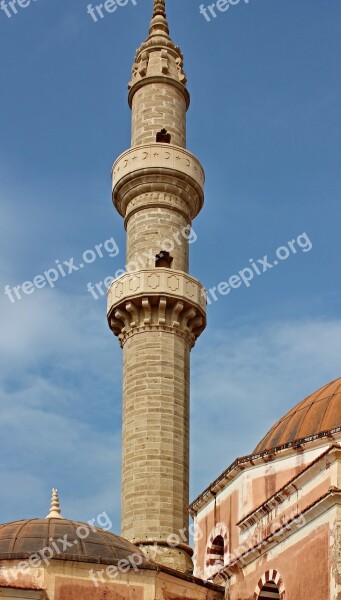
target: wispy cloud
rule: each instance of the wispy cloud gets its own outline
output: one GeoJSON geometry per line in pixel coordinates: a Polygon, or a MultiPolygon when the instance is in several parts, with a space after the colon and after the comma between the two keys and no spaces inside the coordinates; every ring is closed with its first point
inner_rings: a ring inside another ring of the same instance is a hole
{"type": "MultiPolygon", "coordinates": [[[[103,306],[92,302],[82,294],[67,294],[56,290],[42,290],[41,294],[12,306],[5,297],[0,301],[3,317],[3,327],[0,342],[0,359],[3,367],[0,379],[1,412],[0,435],[1,466],[0,521],[41,515],[48,507],[50,488],[56,486],[60,488],[65,516],[83,521],[105,510],[111,515],[115,531],[119,531],[121,436],[120,430],[121,388],[121,350],[107,329],[103,306]]],[[[341,321],[317,320],[260,323],[252,328],[243,326],[229,330],[211,330],[204,335],[192,354],[192,497],[198,493],[239,455],[248,454],[271,425],[296,403],[325,383],[339,375],[339,358],[341,354],[341,321]]]]}
{"type": "MultiPolygon", "coordinates": [[[[114,529],[119,532],[121,436],[121,350],[106,326],[105,302],[94,302],[75,277],[75,285],[42,290],[13,305],[3,293],[0,297],[2,328],[0,339],[0,400],[1,404],[0,443],[1,456],[0,521],[44,515],[48,508],[51,486],[59,486],[65,517],[86,520],[105,510],[111,515],[114,529]]],[[[261,322],[254,326],[234,324],[230,330],[211,327],[202,337],[192,354],[192,497],[198,493],[237,456],[249,453],[272,424],[302,398],[339,374],[339,358],[341,354],[341,322],[337,320],[310,319],[301,321],[261,322]]],[[[17,187],[2,193],[1,220],[10,224],[1,239],[3,284],[7,283],[9,274],[17,282],[40,272],[42,260],[51,262],[61,240],[56,239],[56,247],[48,247],[48,256],[30,255],[29,238],[37,238],[40,223],[35,219],[28,235],[26,229],[29,213],[26,203],[20,205],[21,217],[18,221],[16,205],[23,192],[17,187]]],[[[50,232],[43,230],[44,245],[48,240],[50,232]]],[[[249,315],[244,322],[255,321],[249,315]]]]}
{"type": "Polygon", "coordinates": [[[291,408],[305,397],[329,381],[340,376],[341,336],[341,320],[317,320],[278,322],[269,324],[261,323],[255,327],[242,327],[238,330],[225,330],[213,332],[201,340],[193,353],[192,386],[192,484],[193,496],[197,494],[238,456],[250,453],[270,427],[291,408]]]}
{"type": "Polygon", "coordinates": [[[0,449],[2,456],[2,483],[0,495],[0,521],[23,517],[42,516],[42,506],[46,507],[52,485],[61,487],[65,516],[81,519],[91,518],[101,511],[115,512],[117,529],[119,512],[120,452],[120,377],[121,352],[107,328],[101,306],[80,295],[69,296],[57,290],[43,290],[40,295],[14,306],[1,299],[3,323],[0,345],[0,358],[2,366],[0,381],[1,414],[0,431],[0,449]]]}

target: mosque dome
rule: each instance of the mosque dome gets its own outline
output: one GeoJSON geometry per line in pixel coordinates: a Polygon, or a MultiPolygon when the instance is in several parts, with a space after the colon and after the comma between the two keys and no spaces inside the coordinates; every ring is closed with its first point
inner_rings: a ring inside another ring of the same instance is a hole
{"type": "Polygon", "coordinates": [[[58,491],[53,488],[50,511],[45,519],[34,519],[17,521],[0,525],[0,560],[26,559],[40,554],[50,559],[55,559],[94,563],[114,564],[118,561],[138,558],[139,565],[150,563],[139,548],[128,541],[99,527],[86,523],[71,521],[64,518],[61,514],[58,491]]]}
{"type": "Polygon", "coordinates": [[[255,454],[305,438],[318,435],[337,428],[341,426],[341,377],[324,386],[303,400],[292,409],[276,423],[259,443],[254,451],[255,454]]]}
{"type": "Polygon", "coordinates": [[[150,562],[142,554],[141,550],[123,538],[102,529],[91,526],[87,523],[76,522],[60,518],[48,518],[17,521],[6,524],[0,525],[0,560],[25,559],[37,554],[47,548],[51,548],[51,559],[69,560],[81,562],[110,563],[114,564],[120,560],[128,560],[133,555],[142,555],[141,564],[150,562]]]}

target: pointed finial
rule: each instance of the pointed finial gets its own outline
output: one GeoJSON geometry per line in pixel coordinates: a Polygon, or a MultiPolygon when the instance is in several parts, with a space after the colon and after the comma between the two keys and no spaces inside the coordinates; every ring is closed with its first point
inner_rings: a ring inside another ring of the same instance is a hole
{"type": "Polygon", "coordinates": [[[165,0],[154,0],[154,8],[153,17],[160,15],[166,18],[165,0]]]}
{"type": "Polygon", "coordinates": [[[52,496],[51,503],[50,512],[46,517],[46,519],[52,518],[63,519],[61,512],[58,493],[58,490],[53,488],[52,491],[52,496]]]}
{"type": "Polygon", "coordinates": [[[155,34],[153,33],[159,34],[166,33],[167,37],[169,34],[169,29],[167,20],[166,15],[165,0],[154,0],[153,12],[153,16],[150,27],[150,34],[155,34]]]}

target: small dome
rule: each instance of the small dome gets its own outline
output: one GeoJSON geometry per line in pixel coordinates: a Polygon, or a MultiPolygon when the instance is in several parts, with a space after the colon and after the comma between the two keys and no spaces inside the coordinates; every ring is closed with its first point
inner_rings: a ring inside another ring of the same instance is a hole
{"type": "Polygon", "coordinates": [[[87,523],[75,522],[58,518],[51,518],[47,519],[37,519],[18,521],[6,524],[0,525],[0,560],[28,558],[49,546],[53,552],[52,559],[57,559],[87,562],[106,563],[113,561],[113,565],[119,560],[127,559],[137,553],[143,556],[142,564],[148,564],[148,560],[142,554],[141,550],[128,541],[114,534],[99,528],[93,528],[87,523]],[[61,542],[64,538],[65,543],[61,542]]]}
{"type": "Polygon", "coordinates": [[[254,455],[260,453],[266,450],[287,444],[296,440],[316,435],[337,428],[341,426],[341,378],[340,378],[324,386],[298,404],[276,423],[259,443],[254,451],[254,455]]]}

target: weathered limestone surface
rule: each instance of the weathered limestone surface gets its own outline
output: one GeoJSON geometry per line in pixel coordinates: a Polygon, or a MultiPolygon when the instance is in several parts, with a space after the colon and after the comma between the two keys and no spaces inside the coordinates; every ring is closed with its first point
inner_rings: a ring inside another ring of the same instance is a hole
{"type": "Polygon", "coordinates": [[[188,540],[189,464],[189,405],[190,351],[206,325],[206,297],[201,284],[189,275],[189,239],[192,221],[202,208],[204,197],[204,172],[199,162],[186,148],[186,113],[189,103],[181,51],[170,39],[163,1],[154,2],[154,13],[148,38],[137,51],[129,91],[129,101],[132,111],[132,146],[117,159],[113,167],[113,202],[119,213],[124,217],[127,234],[127,274],[114,281],[108,292],[108,321],[113,333],[118,337],[124,353],[123,417],[122,526],[122,535],[143,548],[155,561],[184,572],[191,572],[193,568],[188,540]],[[175,534],[181,541],[176,547],[169,543],[175,534]],[[157,255],[163,257],[166,251],[166,263],[157,261],[157,255]]]}

